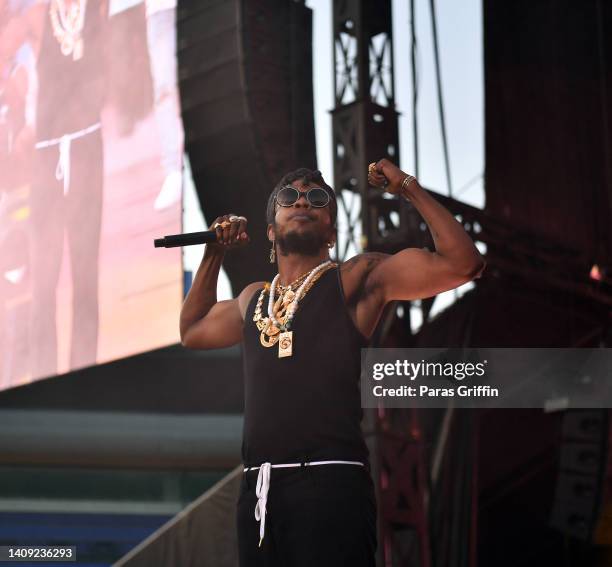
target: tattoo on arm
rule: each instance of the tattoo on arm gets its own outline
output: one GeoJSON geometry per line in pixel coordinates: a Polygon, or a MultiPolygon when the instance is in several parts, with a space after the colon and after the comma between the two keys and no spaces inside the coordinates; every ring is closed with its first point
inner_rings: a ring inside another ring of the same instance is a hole
{"type": "Polygon", "coordinates": [[[350,259],[344,262],[341,267],[342,272],[349,272],[351,271],[360,263],[361,259],[359,256],[355,256],[350,259]]]}
{"type": "Polygon", "coordinates": [[[373,267],[386,258],[390,256],[388,254],[377,252],[366,252],[353,257],[342,264],[342,271],[350,271],[359,265],[365,268],[364,269],[365,273],[369,273],[373,267]]]}
{"type": "Polygon", "coordinates": [[[342,271],[346,273],[350,272],[358,266],[361,270],[361,276],[357,287],[349,303],[354,304],[367,297],[376,290],[377,286],[368,282],[368,276],[375,266],[389,256],[388,254],[376,252],[369,252],[354,257],[350,259],[342,264],[342,271]]]}

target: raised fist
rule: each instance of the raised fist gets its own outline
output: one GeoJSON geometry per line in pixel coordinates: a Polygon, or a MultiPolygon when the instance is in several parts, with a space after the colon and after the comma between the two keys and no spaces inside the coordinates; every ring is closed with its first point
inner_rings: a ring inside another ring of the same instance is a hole
{"type": "Polygon", "coordinates": [[[371,186],[380,188],[389,193],[396,194],[401,193],[402,183],[408,175],[385,157],[377,162],[370,164],[368,171],[368,181],[371,186]]]}

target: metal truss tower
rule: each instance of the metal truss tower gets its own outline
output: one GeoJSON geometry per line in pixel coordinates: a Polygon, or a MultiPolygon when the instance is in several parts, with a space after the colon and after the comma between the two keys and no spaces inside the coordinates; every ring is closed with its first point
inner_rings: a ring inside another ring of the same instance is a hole
{"type": "Polygon", "coordinates": [[[334,165],[334,184],[339,200],[339,228],[344,229],[338,236],[337,258],[344,261],[351,253],[367,249],[388,251],[397,240],[390,233],[398,232],[402,203],[396,198],[387,198],[379,191],[367,186],[367,167],[369,163],[385,157],[397,163],[399,154],[398,133],[398,113],[395,108],[391,12],[391,1],[371,2],[363,0],[335,0],[334,5],[333,27],[334,31],[335,106],[332,112],[334,165]]]}

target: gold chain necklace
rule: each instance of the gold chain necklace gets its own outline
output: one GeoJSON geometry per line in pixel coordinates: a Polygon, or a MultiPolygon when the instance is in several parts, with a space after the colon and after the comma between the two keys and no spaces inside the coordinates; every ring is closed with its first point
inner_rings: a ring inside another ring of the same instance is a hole
{"type": "Polygon", "coordinates": [[[292,282],[286,286],[284,286],[279,283],[277,285],[277,289],[282,292],[290,288],[294,289],[302,283],[310,273],[313,270],[309,270],[301,275],[292,282]]]}
{"type": "MultiPolygon", "coordinates": [[[[287,305],[293,301],[295,297],[295,291],[304,281],[310,272],[307,272],[286,286],[282,286],[281,284],[277,284],[276,291],[279,295],[279,300],[282,295],[282,302],[280,304],[287,305]]],[[[274,312],[276,313],[276,308],[274,312]]]]}
{"type": "Polygon", "coordinates": [[[52,0],[49,12],[54,35],[57,40],[60,44],[61,53],[65,56],[72,55],[75,61],[79,59],[83,56],[83,40],[81,36],[84,25],[85,12],[87,0],[78,0],[67,5],[64,0],[52,0]]]}
{"type": "Polygon", "coordinates": [[[254,313],[253,319],[260,333],[260,343],[265,347],[271,347],[279,343],[279,358],[292,356],[293,338],[293,332],[290,328],[298,303],[312,287],[317,280],[327,271],[336,265],[331,263],[318,266],[300,278],[306,279],[316,270],[310,279],[304,286],[296,302],[296,292],[291,288],[296,283],[294,282],[281,291],[272,308],[272,313],[279,325],[275,324],[271,317],[262,317],[262,309],[265,296],[271,289],[271,284],[266,282],[259,296],[254,313]]]}

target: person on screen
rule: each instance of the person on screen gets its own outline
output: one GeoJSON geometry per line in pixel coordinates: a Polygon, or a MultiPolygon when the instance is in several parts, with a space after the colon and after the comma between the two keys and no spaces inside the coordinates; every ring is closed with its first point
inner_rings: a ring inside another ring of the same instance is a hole
{"type": "Polygon", "coordinates": [[[155,115],[162,149],[162,164],[165,174],[164,182],[154,202],[154,209],[160,211],[168,208],[179,202],[182,195],[182,175],[183,129],[180,117],[180,110],[178,86],[176,48],[176,0],[146,0],[147,36],[151,74],[153,81],[155,115]]]}
{"type": "Polygon", "coordinates": [[[99,311],[98,300],[99,248],[102,212],[104,163],[100,116],[105,94],[104,57],[106,8],[104,2],[87,2],[83,0],[50,0],[47,5],[38,54],[38,98],[35,153],[37,162],[32,190],[32,222],[35,233],[33,263],[33,299],[32,344],[35,348],[34,371],[37,376],[57,373],[56,292],[63,252],[64,233],[68,244],[72,289],[72,303],[69,366],[73,369],[96,363],[97,355],[99,311]]]}
{"type": "Polygon", "coordinates": [[[336,196],[319,172],[301,168],[284,176],[271,193],[267,207],[267,235],[272,244],[270,260],[278,262],[278,273],[272,281],[248,284],[236,299],[216,301],[217,278],[226,250],[249,243],[246,218],[232,215],[221,216],[211,225],[217,232],[217,243],[208,246],[180,314],[180,333],[183,346],[195,349],[223,348],[242,342],[245,383],[245,408],[242,453],[244,468],[237,506],[238,553],[241,567],[311,565],[321,567],[345,565],[374,567],[377,542],[375,490],[369,467],[369,455],[360,427],[362,415],[359,389],[361,348],[367,346],[387,302],[426,298],[461,285],[480,276],[486,264],[470,238],[451,213],[421,188],[414,176],[406,174],[385,158],[370,166],[369,183],[411,200],[428,224],[436,246],[434,254],[425,249],[407,248],[393,255],[378,253],[362,253],[338,265],[328,255],[336,240],[336,196]]]}
{"type": "Polygon", "coordinates": [[[10,52],[10,41],[18,45],[27,36],[37,56],[36,63],[37,90],[34,147],[34,163],[30,198],[32,281],[30,340],[33,377],[57,374],[57,288],[63,257],[64,235],[68,244],[72,290],[70,349],[70,369],[96,363],[98,336],[98,268],[103,189],[103,153],[100,115],[105,93],[104,63],[106,3],[81,0],[36,0],[25,17],[15,19],[2,49],[10,52]]]}

